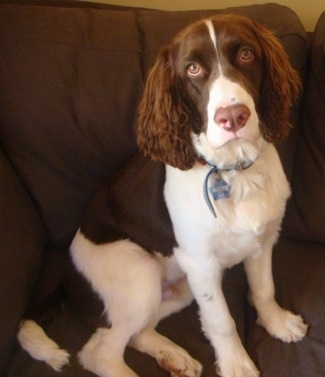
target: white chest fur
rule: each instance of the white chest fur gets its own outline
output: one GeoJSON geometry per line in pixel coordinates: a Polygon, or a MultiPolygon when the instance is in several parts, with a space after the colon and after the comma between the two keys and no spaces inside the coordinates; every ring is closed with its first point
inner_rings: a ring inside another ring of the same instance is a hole
{"type": "Polygon", "coordinates": [[[212,215],[204,199],[203,190],[203,183],[208,171],[208,167],[197,164],[190,171],[182,171],[168,166],[165,188],[165,198],[172,220],[177,241],[181,248],[192,254],[215,255],[223,267],[228,267],[237,263],[249,256],[253,256],[261,252],[261,246],[269,236],[276,234],[279,229],[283,215],[286,201],[290,194],[290,190],[277,153],[273,145],[268,145],[256,161],[249,169],[242,171],[233,171],[221,173],[222,178],[231,186],[230,197],[226,199],[211,200],[215,209],[217,219],[212,215]]]}

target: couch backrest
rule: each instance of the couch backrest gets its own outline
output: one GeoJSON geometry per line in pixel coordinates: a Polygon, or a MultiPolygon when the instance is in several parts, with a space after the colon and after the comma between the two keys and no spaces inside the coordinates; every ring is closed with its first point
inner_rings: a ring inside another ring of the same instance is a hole
{"type": "Polygon", "coordinates": [[[132,135],[137,104],[143,84],[141,72],[141,53],[139,33],[134,12],[104,11],[93,9],[80,9],[40,6],[2,5],[0,16],[1,32],[0,133],[1,144],[32,196],[46,225],[50,244],[64,248],[77,228],[86,205],[94,194],[98,187],[117,166],[135,150],[135,143],[132,135]]]}
{"type": "Polygon", "coordinates": [[[293,187],[293,196],[291,201],[287,210],[288,214],[285,223],[285,231],[292,237],[304,240],[312,240],[316,242],[325,242],[325,11],[319,19],[313,36],[310,59],[304,98],[304,105],[302,109],[301,126],[293,175],[292,185],[293,187]]]}
{"type": "MultiPolygon", "coordinates": [[[[55,247],[67,247],[80,222],[82,214],[97,189],[103,182],[135,149],[133,130],[136,117],[136,109],[143,87],[144,78],[160,47],[168,42],[182,28],[195,20],[215,14],[217,11],[166,12],[138,10],[93,9],[88,5],[85,9],[72,5],[66,6],[30,6],[25,4],[0,5],[0,143],[31,195],[47,228],[49,245],[55,247]]],[[[272,29],[286,49],[295,68],[303,74],[305,66],[307,53],[306,34],[297,16],[288,8],[272,4],[267,4],[224,10],[245,14],[272,29]]],[[[288,176],[291,176],[295,139],[295,132],[280,148],[288,176]]]]}

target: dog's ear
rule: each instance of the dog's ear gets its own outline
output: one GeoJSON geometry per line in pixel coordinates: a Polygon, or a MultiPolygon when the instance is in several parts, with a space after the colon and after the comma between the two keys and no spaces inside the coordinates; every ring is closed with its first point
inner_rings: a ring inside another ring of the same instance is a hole
{"type": "Polygon", "coordinates": [[[153,67],[150,72],[146,83],[143,97],[138,110],[137,135],[137,142],[140,149],[154,160],[158,160],[177,168],[184,170],[190,169],[194,165],[196,156],[193,148],[191,132],[193,128],[193,119],[191,106],[188,101],[182,86],[182,81],[176,74],[174,58],[170,46],[161,50],[153,67]]]}
{"type": "Polygon", "coordinates": [[[277,38],[268,30],[260,25],[255,24],[255,29],[256,35],[260,42],[264,56],[264,76],[260,96],[260,113],[262,124],[262,130],[264,134],[264,138],[269,142],[274,142],[287,136],[291,128],[289,120],[291,107],[299,97],[302,87],[300,78],[297,72],[292,68],[287,55],[277,38]]]}

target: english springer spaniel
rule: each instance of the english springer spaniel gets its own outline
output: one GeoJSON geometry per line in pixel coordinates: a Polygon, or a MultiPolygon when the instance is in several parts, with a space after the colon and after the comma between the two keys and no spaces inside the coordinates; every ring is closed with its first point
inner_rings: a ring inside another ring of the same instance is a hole
{"type": "MultiPolygon", "coordinates": [[[[214,348],[217,361],[217,373],[224,377],[257,377],[259,372],[243,347],[222,293],[221,283],[223,270],[243,261],[251,292],[251,300],[258,312],[258,322],[273,336],[285,342],[298,342],[306,335],[307,326],[301,317],[281,308],[275,301],[271,262],[272,248],[277,239],[290,189],[273,142],[286,136],[290,128],[288,121],[290,107],[299,95],[301,85],[297,74],[291,67],[283,48],[271,32],[245,17],[236,15],[218,15],[191,25],[177,35],[170,45],[162,49],[149,75],[139,110],[137,140],[140,151],[100,191],[91,205],[71,245],[71,257],[77,269],[91,285],[103,302],[107,319],[107,327],[97,329],[79,353],[79,359],[83,367],[102,377],[136,377],[135,373],[126,365],[123,358],[125,347],[130,346],[155,358],[160,366],[176,377],[200,377],[203,367],[183,349],[155,331],[155,327],[161,319],[189,305],[194,297],[199,306],[202,329],[214,348]]],[[[22,322],[18,337],[22,346],[33,356],[46,361],[58,371],[68,359],[68,354],[49,339],[35,322],[28,320],[22,322]]]]}

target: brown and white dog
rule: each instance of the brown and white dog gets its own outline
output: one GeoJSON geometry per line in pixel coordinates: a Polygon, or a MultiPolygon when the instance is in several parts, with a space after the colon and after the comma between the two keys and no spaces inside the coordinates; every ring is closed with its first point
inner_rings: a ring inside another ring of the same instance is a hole
{"type": "MultiPolygon", "coordinates": [[[[286,136],[290,127],[288,121],[290,107],[300,92],[300,82],[280,44],[271,32],[242,16],[232,15],[220,15],[188,26],[160,53],[149,75],[139,110],[137,141],[141,151],[125,165],[97,195],[71,245],[71,257],[78,271],[85,277],[104,304],[108,327],[97,329],[78,355],[83,367],[102,377],[136,377],[135,373],[124,363],[123,354],[128,345],[152,356],[175,377],[197,377],[201,375],[202,366],[184,350],[156,332],[155,328],[159,320],[189,305],[194,297],[199,306],[203,330],[214,348],[220,374],[224,377],[257,377],[259,373],[242,345],[227,307],[221,286],[223,270],[243,261],[249,282],[252,301],[258,311],[258,322],[273,336],[285,342],[298,342],[306,334],[307,326],[301,317],[281,308],[275,301],[271,262],[272,247],[276,242],[290,189],[273,143],[286,136]]],[[[49,340],[35,322],[27,320],[22,323],[18,338],[23,347],[35,357],[46,361],[57,370],[68,361],[68,353],[49,340]]]]}

